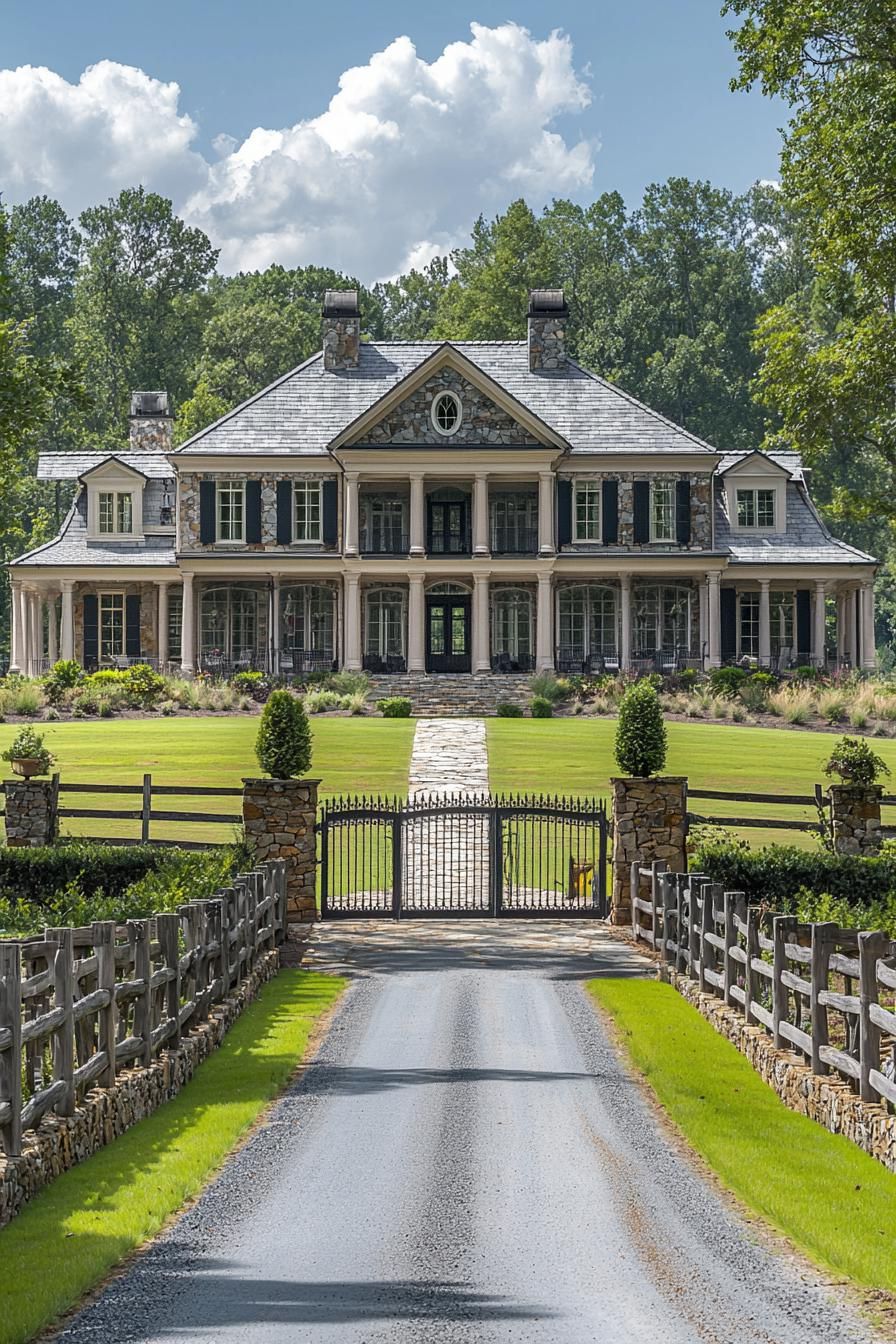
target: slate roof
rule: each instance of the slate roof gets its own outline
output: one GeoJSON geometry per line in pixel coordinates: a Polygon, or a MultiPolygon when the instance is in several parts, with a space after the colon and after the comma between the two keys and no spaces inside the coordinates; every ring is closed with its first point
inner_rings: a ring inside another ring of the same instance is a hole
{"type": "MultiPolygon", "coordinates": [[[[768,457],[788,471],[794,480],[805,480],[805,471],[800,454],[793,451],[776,450],[767,454],[760,454],[768,457]]],[[[716,470],[718,475],[722,475],[739,462],[748,457],[756,455],[752,449],[748,451],[726,452],[723,456],[716,470]]]]}
{"type": "Polygon", "coordinates": [[[120,452],[115,454],[94,452],[65,452],[61,453],[41,453],[38,461],[37,480],[78,480],[89,470],[113,458],[141,472],[151,479],[173,479],[174,473],[165,454],[120,452]]]}
{"type": "Polygon", "coordinates": [[[717,487],[715,491],[715,541],[717,550],[729,552],[731,564],[799,564],[814,565],[875,563],[873,557],[833,537],[828,531],[812,503],[802,480],[788,482],[786,486],[786,532],[781,534],[749,533],[734,531],[730,527],[724,489],[717,487]]]}
{"type": "MultiPolygon", "coordinates": [[[[93,540],[88,538],[86,523],[86,492],[81,491],[64,522],[58,537],[12,561],[11,565],[48,566],[175,566],[174,535],[148,535],[141,540],[126,542],[109,539],[93,540]]],[[[144,490],[144,525],[157,524],[162,493],[160,483],[151,481],[144,490]]]]}
{"type": "Polygon", "coordinates": [[[378,342],[361,344],[359,368],[346,371],[325,371],[321,354],[317,354],[183,445],[176,452],[321,455],[338,435],[445,344],[451,345],[566,441],[574,453],[633,452],[648,454],[715,452],[713,448],[640,403],[626,393],[571,361],[561,370],[529,371],[527,341],[467,342],[430,342],[378,342]]]}

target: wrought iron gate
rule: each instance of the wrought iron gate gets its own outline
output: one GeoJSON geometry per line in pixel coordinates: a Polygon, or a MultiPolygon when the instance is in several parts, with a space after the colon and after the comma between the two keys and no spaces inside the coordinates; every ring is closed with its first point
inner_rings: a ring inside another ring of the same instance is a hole
{"type": "Polygon", "coordinates": [[[570,798],[441,795],[404,801],[380,797],[330,799],[323,805],[320,822],[320,901],[322,918],[405,917],[605,917],[607,913],[607,813],[603,800],[570,798]]]}

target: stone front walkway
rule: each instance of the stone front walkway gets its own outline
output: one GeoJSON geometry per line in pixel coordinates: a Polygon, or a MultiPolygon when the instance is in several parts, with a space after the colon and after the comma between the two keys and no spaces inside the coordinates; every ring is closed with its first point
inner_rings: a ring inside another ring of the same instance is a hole
{"type": "MultiPolygon", "coordinates": [[[[436,815],[407,820],[403,873],[403,895],[406,906],[439,907],[454,910],[488,905],[489,860],[488,818],[477,814],[453,816],[436,815]]],[[[488,793],[488,765],[485,723],[480,719],[418,719],[409,772],[409,798],[418,800],[461,795],[472,796],[488,793]]]]}

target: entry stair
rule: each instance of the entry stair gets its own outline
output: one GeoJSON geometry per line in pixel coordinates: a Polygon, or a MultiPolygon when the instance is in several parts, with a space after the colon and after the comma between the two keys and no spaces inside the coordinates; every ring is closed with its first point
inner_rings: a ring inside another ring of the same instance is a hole
{"type": "Polygon", "coordinates": [[[405,673],[401,674],[375,674],[370,677],[370,701],[395,696],[410,698],[412,714],[417,717],[446,717],[495,716],[499,703],[511,703],[525,709],[531,701],[530,674],[445,674],[405,673]]]}

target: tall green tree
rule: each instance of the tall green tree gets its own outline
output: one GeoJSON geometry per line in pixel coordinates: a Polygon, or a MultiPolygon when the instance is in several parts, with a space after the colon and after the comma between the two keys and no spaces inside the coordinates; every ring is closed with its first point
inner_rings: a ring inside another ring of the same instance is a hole
{"type": "Polygon", "coordinates": [[[390,340],[425,340],[431,336],[436,322],[440,303],[449,283],[449,258],[436,255],[422,270],[413,269],[396,280],[376,284],[372,290],[382,307],[384,331],[390,340]]]}

